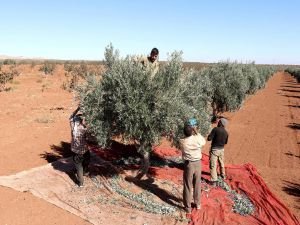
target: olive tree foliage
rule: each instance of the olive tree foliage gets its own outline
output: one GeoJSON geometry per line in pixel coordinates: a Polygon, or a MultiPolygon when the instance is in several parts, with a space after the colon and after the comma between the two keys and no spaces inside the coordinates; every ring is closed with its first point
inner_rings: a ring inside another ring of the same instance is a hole
{"type": "Polygon", "coordinates": [[[78,95],[81,103],[81,107],[86,117],[86,121],[92,134],[97,138],[98,142],[101,146],[108,146],[113,137],[117,136],[122,137],[124,142],[135,142],[140,153],[150,152],[153,146],[158,144],[163,136],[169,137],[177,147],[179,138],[182,137],[184,124],[188,118],[196,118],[199,122],[200,129],[202,133],[206,133],[209,128],[209,109],[210,93],[212,93],[212,87],[208,75],[192,70],[184,70],[182,64],[182,52],[175,52],[170,55],[168,61],[164,65],[160,66],[159,72],[154,75],[151,67],[144,67],[143,64],[137,61],[135,56],[120,57],[119,52],[110,45],[105,49],[105,60],[106,70],[103,75],[101,80],[90,77],[85,85],[78,88],[78,95]]]}
{"type": "Polygon", "coordinates": [[[214,116],[221,112],[230,111],[235,111],[241,107],[247,95],[254,94],[258,90],[264,87],[266,82],[271,76],[274,72],[273,68],[266,66],[258,66],[253,63],[245,64],[234,62],[221,62],[209,67],[203,69],[203,73],[208,74],[210,78],[213,85],[212,102],[213,112],[214,116]]]}
{"type": "MultiPolygon", "coordinates": [[[[286,68],[284,71],[291,74],[292,76],[296,78],[297,82],[300,83],[300,68],[294,67],[295,68],[291,67],[290,68],[286,68]]],[[[1,66],[0,69],[1,71],[1,66]]]]}
{"type": "Polygon", "coordinates": [[[261,81],[261,85],[260,88],[264,88],[266,83],[272,75],[276,72],[276,68],[272,66],[262,65],[258,66],[257,67],[257,71],[258,69],[259,76],[262,82],[261,81]]]}
{"type": "Polygon", "coordinates": [[[237,63],[221,62],[211,67],[205,68],[205,73],[209,74],[210,79],[213,84],[212,103],[214,113],[218,112],[231,111],[238,109],[242,104],[246,96],[247,91],[249,87],[247,80],[244,75],[241,67],[239,67],[237,63]]]}
{"type": "Polygon", "coordinates": [[[253,94],[258,90],[260,89],[262,85],[265,81],[260,78],[259,72],[257,68],[254,63],[254,62],[247,64],[243,64],[241,65],[242,69],[242,71],[246,79],[246,82],[248,82],[248,90],[245,92],[248,94],[253,94]]]}

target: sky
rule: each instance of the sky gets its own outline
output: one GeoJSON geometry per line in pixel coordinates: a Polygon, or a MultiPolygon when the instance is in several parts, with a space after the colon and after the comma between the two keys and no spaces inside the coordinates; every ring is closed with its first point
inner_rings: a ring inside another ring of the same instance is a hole
{"type": "Polygon", "coordinates": [[[224,1],[180,0],[154,0],[150,1],[136,0],[71,0],[9,0],[0,0],[0,55],[17,56],[32,58],[95,60],[104,60],[104,50],[110,43],[119,51],[121,56],[132,55],[148,55],[153,47],[157,47],[160,51],[159,60],[167,60],[169,54],[175,51],[183,51],[183,61],[204,62],[217,62],[226,60],[244,62],[254,61],[259,64],[300,64],[300,0],[275,1],[269,0],[230,0],[224,1]]]}

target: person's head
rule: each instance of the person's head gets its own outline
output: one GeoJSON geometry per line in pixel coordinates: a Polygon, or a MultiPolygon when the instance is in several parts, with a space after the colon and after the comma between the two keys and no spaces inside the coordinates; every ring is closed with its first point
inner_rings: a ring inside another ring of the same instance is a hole
{"type": "Polygon", "coordinates": [[[222,119],[219,119],[218,123],[218,127],[226,127],[228,124],[228,120],[224,118],[220,118],[222,119]]]}
{"type": "Polygon", "coordinates": [[[185,125],[184,128],[184,133],[186,137],[189,137],[193,135],[193,127],[189,125],[185,125]]]}
{"type": "Polygon", "coordinates": [[[216,124],[217,123],[219,119],[217,115],[213,115],[211,119],[211,123],[216,124]]]}
{"type": "Polygon", "coordinates": [[[79,116],[79,114],[74,117],[74,122],[79,124],[83,124],[83,119],[81,113],[79,116]]]}
{"type": "Polygon", "coordinates": [[[153,48],[151,51],[149,59],[152,63],[157,60],[159,54],[159,50],[157,48],[153,48]]]}

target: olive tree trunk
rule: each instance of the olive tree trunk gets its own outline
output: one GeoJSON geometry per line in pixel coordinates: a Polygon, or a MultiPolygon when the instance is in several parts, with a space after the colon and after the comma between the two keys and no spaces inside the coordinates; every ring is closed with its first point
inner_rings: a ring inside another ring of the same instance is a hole
{"type": "Polygon", "coordinates": [[[152,146],[148,144],[141,144],[138,149],[138,150],[142,155],[142,161],[140,170],[137,175],[136,178],[141,179],[142,177],[146,175],[148,177],[149,177],[148,170],[149,172],[150,162],[150,154],[151,148],[152,146]]]}

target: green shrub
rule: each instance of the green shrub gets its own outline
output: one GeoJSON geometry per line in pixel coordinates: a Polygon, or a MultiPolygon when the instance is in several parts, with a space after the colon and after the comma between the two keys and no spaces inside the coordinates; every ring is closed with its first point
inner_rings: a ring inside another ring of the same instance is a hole
{"type": "Polygon", "coordinates": [[[45,72],[44,73],[45,75],[49,75],[49,74],[53,75],[54,69],[55,71],[56,64],[52,62],[46,61],[45,61],[43,65],[40,67],[39,71],[45,72]]]}
{"type": "Polygon", "coordinates": [[[5,90],[6,88],[6,84],[10,81],[12,81],[14,77],[19,75],[19,74],[16,70],[12,70],[8,72],[4,72],[0,70],[0,92],[5,90]]]}
{"type": "Polygon", "coordinates": [[[248,94],[254,94],[261,86],[263,81],[260,77],[258,70],[254,63],[255,62],[248,64],[243,64],[241,65],[242,69],[242,71],[244,75],[248,82],[248,90],[245,92],[248,94]]]}

